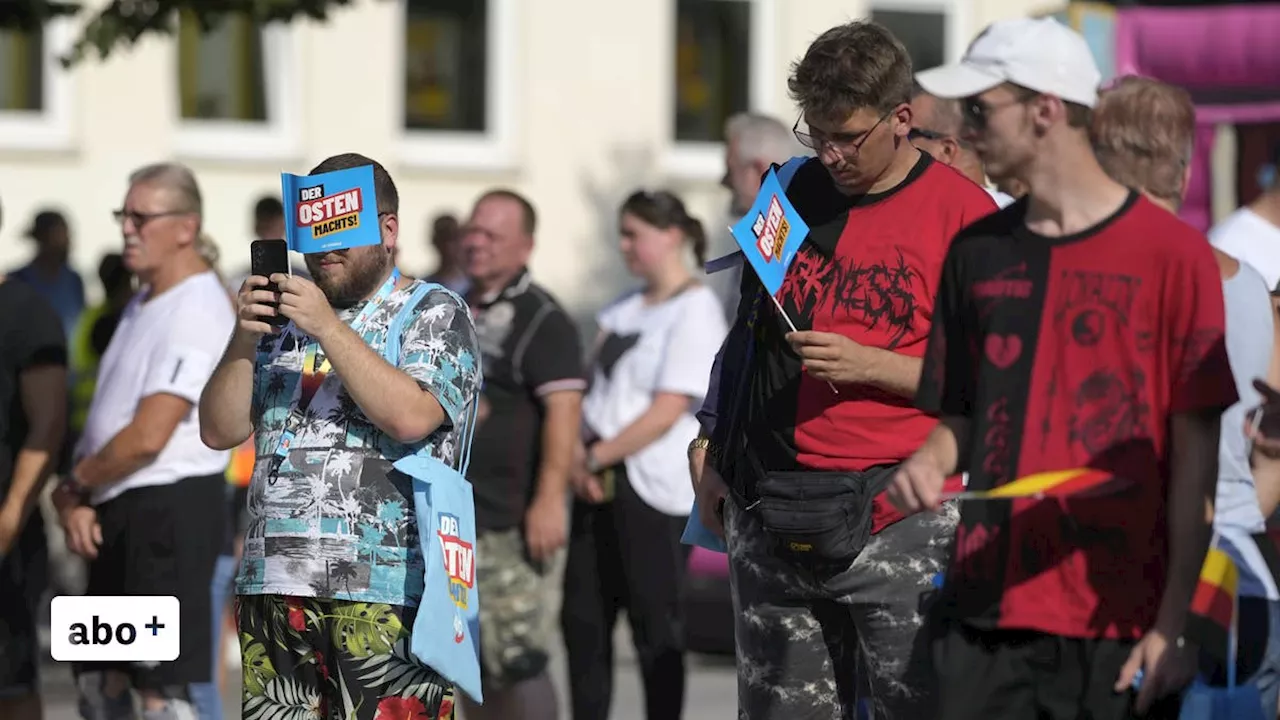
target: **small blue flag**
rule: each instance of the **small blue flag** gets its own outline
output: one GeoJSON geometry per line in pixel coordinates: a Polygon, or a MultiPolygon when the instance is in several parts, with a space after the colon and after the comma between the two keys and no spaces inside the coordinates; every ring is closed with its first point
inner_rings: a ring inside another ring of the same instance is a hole
{"type": "Polygon", "coordinates": [[[750,211],[731,228],[732,235],[770,295],[776,295],[782,286],[787,271],[810,228],[789,201],[775,171],[771,169],[762,183],[760,191],[750,211]]]}
{"type": "Polygon", "coordinates": [[[699,505],[695,499],[681,539],[682,544],[700,547],[720,553],[727,553],[727,547],[724,540],[710,531],[701,521],[699,514],[699,505]]]}
{"type": "Polygon", "coordinates": [[[301,176],[283,173],[281,179],[286,218],[286,238],[289,249],[305,254],[380,244],[381,238],[372,166],[362,166],[317,175],[301,176]]]}

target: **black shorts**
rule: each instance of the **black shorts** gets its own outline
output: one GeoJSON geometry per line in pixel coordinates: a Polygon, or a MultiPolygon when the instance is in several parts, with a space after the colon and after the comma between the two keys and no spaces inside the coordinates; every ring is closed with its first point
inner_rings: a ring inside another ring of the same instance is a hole
{"type": "MultiPolygon", "coordinates": [[[[1075,720],[1086,717],[1095,720],[1127,720],[1138,717],[1132,709],[1136,691],[1114,692],[1113,686],[1135,643],[1131,641],[1075,639],[1029,631],[999,630],[980,630],[958,623],[947,623],[934,638],[934,658],[939,680],[939,720],[984,720],[989,717],[1004,720],[1075,720]]],[[[1141,717],[1145,720],[1178,720],[1181,698],[1173,695],[1159,702],[1141,717]]]]}
{"type": "Polygon", "coordinates": [[[164,691],[194,683],[207,682],[212,675],[212,603],[210,590],[215,567],[226,534],[226,484],[222,473],[184,479],[172,484],[131,489],[96,507],[103,538],[98,557],[90,563],[86,595],[112,596],[127,595],[176,596],[180,603],[180,654],[178,660],[149,667],[131,664],[77,663],[76,673],[116,669],[129,673],[135,689],[164,691]]]}
{"type": "Polygon", "coordinates": [[[48,553],[43,521],[37,508],[24,528],[15,546],[0,563],[0,698],[29,694],[39,690],[38,672],[40,647],[36,629],[39,610],[47,585],[48,553]]]}

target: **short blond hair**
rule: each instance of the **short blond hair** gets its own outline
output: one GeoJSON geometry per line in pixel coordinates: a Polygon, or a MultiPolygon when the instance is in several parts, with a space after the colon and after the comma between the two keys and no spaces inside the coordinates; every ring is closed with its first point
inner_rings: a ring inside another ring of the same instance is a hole
{"type": "Polygon", "coordinates": [[[1116,181],[1180,206],[1185,190],[1186,169],[1191,163],[1195,132],[1195,109],[1189,93],[1182,88],[1152,79],[1126,75],[1101,93],[1093,115],[1091,138],[1098,160],[1106,172],[1116,181]]]}

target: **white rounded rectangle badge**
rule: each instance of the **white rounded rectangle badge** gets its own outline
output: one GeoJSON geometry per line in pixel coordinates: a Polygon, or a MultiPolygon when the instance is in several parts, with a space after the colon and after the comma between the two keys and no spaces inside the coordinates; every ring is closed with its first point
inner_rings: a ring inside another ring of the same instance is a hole
{"type": "Polygon", "coordinates": [[[176,660],[180,653],[180,601],[174,596],[56,596],[51,603],[51,655],[56,662],[167,662],[176,660]]]}

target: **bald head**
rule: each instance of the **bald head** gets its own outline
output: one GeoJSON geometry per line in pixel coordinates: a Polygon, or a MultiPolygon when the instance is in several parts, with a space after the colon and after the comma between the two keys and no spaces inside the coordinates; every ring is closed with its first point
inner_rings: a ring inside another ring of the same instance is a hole
{"type": "Polygon", "coordinates": [[[917,127],[939,134],[956,137],[960,137],[963,127],[963,118],[960,101],[955,99],[945,99],[934,96],[926,92],[917,84],[913,89],[911,104],[914,121],[917,127]]]}
{"type": "Polygon", "coordinates": [[[917,82],[913,87],[911,102],[913,127],[910,137],[913,144],[919,149],[930,154],[935,160],[954,167],[979,185],[985,185],[986,178],[981,160],[971,146],[961,139],[963,131],[963,117],[959,100],[939,98],[926,92],[917,82]]]}

